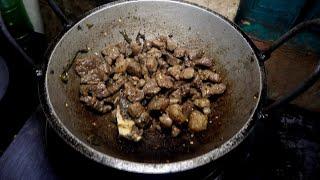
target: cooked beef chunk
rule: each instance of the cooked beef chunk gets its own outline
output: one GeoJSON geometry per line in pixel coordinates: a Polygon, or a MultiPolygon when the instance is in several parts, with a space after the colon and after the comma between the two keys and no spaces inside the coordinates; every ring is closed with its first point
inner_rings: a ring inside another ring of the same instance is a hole
{"type": "Polygon", "coordinates": [[[145,110],[143,106],[140,104],[142,103],[136,102],[134,103],[130,105],[129,104],[128,111],[129,115],[134,118],[136,118],[140,117],[140,116],[144,111],[145,113],[145,110]]]}
{"type": "Polygon", "coordinates": [[[126,59],[125,60],[123,55],[120,55],[116,60],[114,70],[115,73],[124,73],[127,69],[128,65],[128,61],[126,59]]]}
{"type": "Polygon", "coordinates": [[[178,65],[174,65],[174,66],[169,68],[168,71],[169,74],[177,80],[180,80],[180,76],[182,68],[182,66],[178,65]]]}
{"type": "Polygon", "coordinates": [[[107,46],[103,51],[102,49],[102,54],[105,56],[110,57],[112,59],[116,59],[120,54],[119,48],[116,46],[110,45],[112,46],[107,46]]]}
{"type": "Polygon", "coordinates": [[[215,73],[210,70],[199,70],[199,75],[201,80],[206,81],[210,81],[216,83],[221,81],[220,75],[217,73],[215,73]]]}
{"type": "Polygon", "coordinates": [[[148,71],[152,73],[157,71],[158,66],[158,62],[156,58],[153,56],[148,56],[145,61],[146,61],[145,64],[146,62],[146,66],[148,70],[148,71]]]}
{"type": "Polygon", "coordinates": [[[184,57],[186,53],[186,49],[184,48],[179,47],[175,49],[173,55],[175,57],[180,58],[184,57]]]}
{"type": "Polygon", "coordinates": [[[171,127],[173,122],[171,118],[165,113],[163,114],[159,117],[159,119],[160,123],[165,127],[170,128],[171,127]]]}
{"type": "Polygon", "coordinates": [[[130,45],[132,51],[132,55],[135,56],[139,54],[142,50],[142,45],[141,45],[136,42],[132,42],[130,45]]]}
{"type": "Polygon", "coordinates": [[[144,84],[143,90],[145,94],[146,95],[151,96],[155,95],[161,90],[157,83],[155,79],[149,79],[148,81],[147,79],[145,86],[144,84]]]}
{"type": "Polygon", "coordinates": [[[201,99],[196,99],[193,101],[196,106],[200,108],[210,107],[210,103],[209,99],[205,98],[199,98],[201,99]]]}
{"type": "Polygon", "coordinates": [[[197,132],[205,130],[207,127],[208,120],[207,116],[206,116],[199,111],[195,110],[191,112],[188,124],[189,129],[192,131],[197,132]]]}
{"type": "Polygon", "coordinates": [[[125,88],[124,93],[129,101],[133,102],[137,102],[141,101],[144,97],[144,93],[143,90],[141,90],[134,86],[129,82],[127,82],[127,84],[126,82],[124,86],[125,88]]]}
{"type": "Polygon", "coordinates": [[[160,96],[156,96],[152,98],[148,105],[148,109],[149,111],[154,110],[164,110],[168,107],[169,103],[169,99],[165,97],[160,96]]]}
{"type": "Polygon", "coordinates": [[[226,89],[226,85],[222,83],[218,84],[211,84],[208,83],[204,84],[201,88],[202,96],[204,97],[208,97],[214,95],[222,94],[224,93],[226,89]]]}
{"type": "Polygon", "coordinates": [[[160,72],[157,72],[156,75],[156,79],[157,83],[159,86],[160,87],[164,88],[168,88],[168,89],[173,87],[173,82],[171,77],[160,72]]]}
{"type": "Polygon", "coordinates": [[[140,63],[139,63],[136,61],[130,58],[125,59],[128,61],[127,72],[129,74],[135,76],[140,77],[142,76],[142,72],[140,63]]]}
{"type": "Polygon", "coordinates": [[[171,104],[173,105],[169,105],[167,109],[166,110],[166,111],[171,119],[179,124],[181,124],[185,122],[186,120],[187,119],[182,110],[182,107],[178,104],[171,104]]]}
{"type": "Polygon", "coordinates": [[[101,60],[96,56],[90,56],[88,57],[80,58],[75,61],[75,69],[76,73],[80,76],[85,76],[83,75],[88,74],[88,72],[94,70],[92,69],[96,69],[101,63],[101,60]]]}
{"type": "MultiPolygon", "coordinates": [[[[155,138],[160,145],[162,139],[178,137],[184,138],[191,137],[185,133],[192,133],[206,130],[208,125],[208,117],[212,115],[210,99],[211,96],[223,94],[226,89],[226,85],[222,83],[222,79],[215,69],[213,61],[211,58],[204,56],[204,51],[196,49],[188,49],[183,47],[179,47],[177,42],[169,37],[161,36],[152,40],[146,40],[144,35],[139,33],[134,41],[121,42],[114,45],[109,45],[101,51],[103,58],[96,56],[89,56],[76,59],[75,64],[75,72],[80,78],[80,100],[87,108],[99,113],[109,115],[113,120],[117,120],[117,124],[119,136],[135,142],[139,141],[143,138],[155,138]]],[[[157,149],[161,146],[155,145],[153,149],[157,149]]],[[[148,139],[142,143],[153,141],[148,139]]]]}
{"type": "Polygon", "coordinates": [[[204,51],[202,50],[190,49],[192,50],[187,50],[186,53],[189,59],[192,60],[202,58],[203,54],[204,56],[204,51]]]}
{"type": "Polygon", "coordinates": [[[181,78],[184,79],[192,79],[194,76],[195,70],[193,68],[189,67],[190,68],[183,69],[181,73],[181,78]]]}
{"type": "Polygon", "coordinates": [[[172,127],[171,133],[172,137],[177,137],[181,132],[181,130],[174,125],[172,127]]]}
{"type": "Polygon", "coordinates": [[[167,49],[167,50],[172,51],[174,51],[177,47],[178,46],[177,42],[176,42],[170,38],[168,38],[166,43],[167,49]]]}
{"type": "Polygon", "coordinates": [[[213,62],[212,59],[211,59],[207,57],[201,57],[203,58],[194,60],[195,65],[201,66],[209,68],[213,66],[213,62]]]}

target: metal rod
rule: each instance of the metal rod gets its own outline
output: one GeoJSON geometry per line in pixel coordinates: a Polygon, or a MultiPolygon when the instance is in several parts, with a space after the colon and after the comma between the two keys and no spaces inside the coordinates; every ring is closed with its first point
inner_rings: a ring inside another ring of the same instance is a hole
{"type": "Polygon", "coordinates": [[[1,31],[4,36],[14,48],[15,50],[19,52],[19,53],[23,58],[26,62],[34,67],[35,65],[35,63],[32,58],[29,57],[31,56],[28,56],[16,41],[12,36],[8,30],[6,26],[2,17],[1,12],[0,13],[0,27],[1,31]]]}
{"type": "Polygon", "coordinates": [[[304,92],[312,86],[320,77],[320,60],[318,60],[318,63],[314,71],[306,81],[302,83],[297,87],[290,93],[282,97],[278,100],[277,100],[273,103],[264,109],[266,113],[276,109],[282,105],[290,102],[300,95],[300,94],[304,92]]]}
{"type": "Polygon", "coordinates": [[[60,20],[62,22],[63,26],[67,27],[71,26],[72,22],[68,19],[59,7],[54,0],[48,0],[48,3],[49,5],[60,20]]]}
{"type": "Polygon", "coordinates": [[[283,35],[278,39],[267,49],[262,52],[261,57],[264,61],[268,59],[273,51],[275,50],[293,37],[300,32],[312,26],[319,26],[320,28],[320,18],[316,18],[318,19],[315,19],[303,22],[297,25],[293,28],[283,35]]]}

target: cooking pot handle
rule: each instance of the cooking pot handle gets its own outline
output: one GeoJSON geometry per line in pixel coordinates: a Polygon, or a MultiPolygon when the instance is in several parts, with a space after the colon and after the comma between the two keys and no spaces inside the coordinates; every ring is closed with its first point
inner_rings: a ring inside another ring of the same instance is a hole
{"type": "Polygon", "coordinates": [[[55,0],[48,0],[48,3],[51,8],[62,23],[65,28],[67,28],[71,27],[72,23],[72,21],[68,19],[56,3],[55,0]]]}
{"type": "MultiPolygon", "coordinates": [[[[303,82],[299,85],[292,91],[288,94],[281,97],[273,103],[265,108],[264,110],[267,112],[277,109],[280,106],[293,100],[308,89],[319,79],[320,75],[320,60],[318,60],[318,64],[317,64],[315,69],[311,75],[303,82]]],[[[273,43],[270,47],[260,52],[259,57],[262,61],[266,61],[270,56],[272,52],[273,52],[279,47],[296,35],[307,28],[314,26],[316,26],[320,27],[320,18],[316,18],[318,19],[315,19],[303,22],[297,25],[290,30],[273,43]]]]}

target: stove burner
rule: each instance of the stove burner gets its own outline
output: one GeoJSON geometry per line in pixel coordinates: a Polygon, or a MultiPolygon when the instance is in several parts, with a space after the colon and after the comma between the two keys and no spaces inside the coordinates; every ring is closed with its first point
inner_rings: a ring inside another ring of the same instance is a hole
{"type": "Polygon", "coordinates": [[[0,55],[0,102],[1,100],[4,96],[8,87],[9,81],[9,73],[8,68],[3,58],[0,55]]]}

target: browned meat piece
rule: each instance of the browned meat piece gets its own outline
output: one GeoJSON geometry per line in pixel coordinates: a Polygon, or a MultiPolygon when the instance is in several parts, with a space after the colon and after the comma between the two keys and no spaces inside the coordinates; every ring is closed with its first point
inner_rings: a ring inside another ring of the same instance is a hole
{"type": "Polygon", "coordinates": [[[125,88],[124,93],[126,95],[128,100],[132,102],[136,102],[141,101],[144,97],[144,92],[141,90],[135,87],[129,82],[128,82],[124,84],[125,88]]]}
{"type": "Polygon", "coordinates": [[[105,105],[103,101],[100,101],[95,98],[96,97],[88,96],[81,96],[80,99],[80,101],[84,103],[86,106],[91,108],[101,113],[103,113],[110,112],[112,109],[113,108],[109,105],[105,105]]]}
{"type": "Polygon", "coordinates": [[[214,95],[222,94],[224,93],[226,89],[226,85],[222,83],[218,84],[215,84],[208,83],[204,84],[201,88],[201,92],[203,97],[208,97],[214,95]]]}
{"type": "Polygon", "coordinates": [[[158,59],[159,68],[162,69],[167,69],[169,66],[167,62],[161,58],[158,59]]]}
{"type": "Polygon", "coordinates": [[[199,90],[202,86],[202,83],[203,85],[201,78],[200,80],[200,75],[198,73],[195,73],[194,77],[195,76],[192,82],[192,86],[198,88],[199,90]]]}
{"type": "Polygon", "coordinates": [[[142,49],[142,45],[141,45],[136,42],[132,42],[130,45],[132,52],[133,55],[135,56],[139,54],[140,53],[142,49]]]}
{"type": "Polygon", "coordinates": [[[98,111],[102,113],[104,113],[111,112],[112,108],[112,106],[110,105],[105,105],[103,101],[98,101],[98,102],[94,104],[93,108],[98,111]]]}
{"type": "Polygon", "coordinates": [[[127,57],[128,64],[127,69],[127,73],[134,76],[141,77],[142,75],[141,68],[140,64],[136,61],[132,59],[128,59],[127,57]]]}
{"type": "Polygon", "coordinates": [[[146,80],[150,78],[149,76],[149,72],[148,69],[145,64],[141,64],[141,73],[144,79],[146,79],[146,80]]]}
{"type": "Polygon", "coordinates": [[[185,116],[188,117],[189,117],[189,116],[193,110],[194,106],[194,104],[189,100],[188,100],[182,104],[182,110],[185,116]]]}
{"type": "Polygon", "coordinates": [[[113,75],[112,79],[115,81],[119,79],[119,78],[123,78],[123,75],[121,73],[117,73],[113,75]]]}
{"type": "Polygon", "coordinates": [[[203,107],[203,112],[205,115],[209,115],[211,112],[211,111],[210,107],[205,107],[204,109],[203,107]]]}
{"type": "Polygon", "coordinates": [[[184,48],[179,47],[175,49],[173,55],[175,57],[180,58],[184,57],[186,53],[186,49],[184,48]]]}
{"type": "Polygon", "coordinates": [[[181,64],[181,60],[172,56],[168,58],[167,56],[167,63],[172,66],[181,64]]]}
{"type": "Polygon", "coordinates": [[[220,74],[215,73],[210,70],[199,70],[199,75],[201,80],[206,81],[216,82],[220,82],[221,80],[220,76],[218,75],[220,74]]]}
{"type": "Polygon", "coordinates": [[[172,51],[174,51],[177,47],[178,46],[177,42],[176,42],[170,38],[168,38],[166,43],[167,47],[167,50],[172,51]]]}
{"type": "Polygon", "coordinates": [[[147,53],[148,56],[153,56],[157,58],[157,59],[161,57],[162,55],[161,51],[159,49],[155,48],[151,48],[147,53]]]}
{"type": "Polygon", "coordinates": [[[96,97],[92,96],[80,96],[80,101],[84,103],[85,103],[85,105],[89,107],[93,107],[94,104],[98,101],[96,97]]]}
{"type": "Polygon", "coordinates": [[[147,69],[150,71],[148,72],[155,72],[157,71],[158,63],[157,59],[153,56],[148,56],[145,61],[147,69]]]}
{"type": "MultiPolygon", "coordinates": [[[[167,132],[171,130],[171,137],[177,137],[183,132],[190,133],[202,131],[207,129],[208,119],[212,112],[211,105],[209,98],[214,95],[224,93],[226,89],[226,85],[221,83],[221,77],[216,72],[214,64],[214,60],[204,56],[204,50],[190,49],[178,47],[178,43],[169,37],[165,36],[161,36],[152,40],[146,40],[144,35],[139,32],[135,40],[128,43],[124,42],[108,46],[101,52],[103,59],[98,56],[89,56],[84,58],[80,58],[75,61],[75,72],[80,78],[80,101],[88,108],[101,113],[108,113],[106,117],[112,117],[117,120],[118,131],[120,136],[132,141],[138,142],[142,139],[143,131],[145,131],[144,137],[147,141],[142,142],[152,145],[149,142],[163,144],[161,141],[167,138],[167,132]],[[185,128],[188,123],[188,129],[185,128]],[[154,137],[155,140],[149,140],[154,137]]],[[[192,140],[189,144],[193,144],[192,140]]],[[[159,145],[156,149],[163,145],[159,145]]]]}
{"type": "Polygon", "coordinates": [[[134,76],[128,76],[128,80],[132,85],[137,86],[138,83],[140,79],[138,77],[134,76]]]}
{"type": "Polygon", "coordinates": [[[191,79],[195,76],[194,75],[195,72],[193,68],[189,67],[190,68],[183,69],[181,73],[181,78],[184,79],[191,79]]]}
{"type": "Polygon", "coordinates": [[[184,66],[187,67],[194,67],[195,66],[193,61],[189,60],[185,60],[184,62],[184,66]]]}
{"type": "Polygon", "coordinates": [[[145,60],[147,56],[145,52],[141,53],[139,53],[137,57],[139,61],[139,63],[142,63],[140,64],[145,63],[145,60]]]}
{"type": "Polygon", "coordinates": [[[109,96],[117,92],[124,84],[126,80],[125,79],[122,75],[121,77],[119,77],[116,81],[112,83],[107,85],[107,89],[109,93],[108,96],[109,96]]]}
{"type": "Polygon", "coordinates": [[[105,56],[103,57],[106,63],[111,66],[112,64],[113,66],[114,60],[107,56],[105,56]]]}
{"type": "Polygon", "coordinates": [[[204,56],[204,51],[202,50],[187,50],[186,53],[189,59],[192,60],[202,58],[203,54],[204,56]]]}
{"type": "Polygon", "coordinates": [[[166,62],[172,66],[181,64],[181,60],[175,57],[169,53],[168,52],[164,52],[163,55],[165,56],[166,60],[166,62]]]}
{"type": "Polygon", "coordinates": [[[159,119],[160,123],[165,127],[170,128],[172,126],[172,122],[173,123],[171,118],[165,113],[163,114],[159,117],[159,119]]]}
{"type": "Polygon", "coordinates": [[[109,94],[108,90],[107,90],[105,85],[104,82],[100,82],[96,85],[80,85],[80,94],[84,96],[86,96],[91,95],[96,97],[100,99],[101,99],[108,96],[109,94]]]}
{"type": "Polygon", "coordinates": [[[165,49],[166,47],[166,42],[159,39],[156,39],[152,41],[152,46],[153,46],[159,49],[165,49]]]}
{"type": "Polygon", "coordinates": [[[180,88],[174,91],[170,94],[170,101],[169,99],[171,105],[172,104],[177,104],[173,102],[177,102],[177,103],[181,102],[182,99],[181,90],[180,88]]]}
{"type": "Polygon", "coordinates": [[[161,41],[166,43],[168,38],[167,37],[167,36],[160,35],[158,39],[161,41]]]}
{"type": "Polygon", "coordinates": [[[120,53],[124,55],[126,54],[128,47],[126,42],[121,42],[117,44],[116,45],[116,46],[119,50],[120,53]]]}
{"type": "Polygon", "coordinates": [[[147,94],[148,96],[157,94],[161,89],[160,88],[154,79],[150,79],[148,80],[147,81],[145,85],[144,84],[143,90],[146,96],[147,94]]]}
{"type": "Polygon", "coordinates": [[[115,73],[124,73],[127,69],[128,65],[128,61],[126,59],[125,60],[123,55],[120,55],[116,60],[114,69],[115,73]]]}
{"type": "Polygon", "coordinates": [[[174,125],[172,127],[171,133],[172,137],[177,137],[181,132],[181,130],[174,125]]]}
{"type": "Polygon", "coordinates": [[[89,57],[80,58],[75,61],[75,69],[76,73],[80,76],[84,76],[86,74],[90,71],[98,67],[101,63],[101,61],[98,56],[87,56],[89,57]]]}
{"type": "Polygon", "coordinates": [[[156,75],[156,79],[157,83],[159,86],[160,87],[166,88],[168,89],[173,87],[173,82],[171,77],[166,75],[165,74],[161,72],[157,72],[156,75]]]}
{"type": "Polygon", "coordinates": [[[110,46],[106,47],[104,50],[103,49],[101,53],[105,56],[107,56],[111,58],[111,59],[115,59],[120,55],[120,51],[119,51],[118,47],[114,46],[110,46]]]}
{"type": "Polygon", "coordinates": [[[190,92],[190,84],[184,84],[180,86],[179,87],[179,88],[172,92],[169,97],[170,103],[170,104],[179,103],[182,101],[182,98],[187,96],[190,92]]]}
{"type": "Polygon", "coordinates": [[[87,74],[83,75],[80,79],[80,84],[97,84],[101,81],[104,81],[108,79],[108,75],[101,71],[98,70],[100,69],[94,69],[90,71],[87,74]]]}
{"type": "Polygon", "coordinates": [[[136,118],[140,117],[140,116],[145,110],[143,106],[138,102],[136,102],[134,103],[130,105],[129,104],[128,111],[129,115],[134,118],[136,118]]]}
{"type": "Polygon", "coordinates": [[[174,66],[169,68],[168,71],[169,74],[177,80],[180,80],[180,76],[182,68],[182,66],[178,65],[174,65],[174,66]]]}
{"type": "Polygon", "coordinates": [[[151,118],[148,112],[146,111],[144,111],[135,121],[136,125],[140,128],[144,128],[147,124],[148,125],[151,119],[151,118]]]}
{"type": "Polygon", "coordinates": [[[106,103],[113,104],[118,104],[119,101],[120,91],[119,91],[115,93],[114,94],[109,96],[109,97],[103,99],[106,103]]]}
{"type": "Polygon", "coordinates": [[[211,59],[207,57],[201,57],[203,58],[194,60],[195,65],[206,67],[210,68],[211,67],[213,66],[213,62],[212,59],[211,59]]]}
{"type": "Polygon", "coordinates": [[[189,129],[192,131],[197,132],[202,131],[207,129],[207,126],[208,120],[207,116],[206,116],[199,111],[195,110],[191,112],[188,124],[189,129]]]}
{"type": "Polygon", "coordinates": [[[152,98],[148,105],[148,109],[149,111],[154,110],[164,110],[168,107],[169,103],[169,99],[165,97],[160,96],[156,96],[152,98]]]}
{"type": "Polygon", "coordinates": [[[99,65],[98,70],[103,73],[107,76],[111,74],[112,73],[113,73],[112,67],[108,64],[107,63],[103,63],[99,65]]]}
{"type": "Polygon", "coordinates": [[[201,94],[198,90],[194,88],[190,88],[190,94],[192,97],[192,99],[196,99],[201,98],[202,95],[201,94]]]}
{"type": "Polygon", "coordinates": [[[143,45],[143,50],[146,51],[150,50],[152,47],[152,42],[150,40],[146,40],[143,45]]]}
{"type": "Polygon", "coordinates": [[[210,103],[209,99],[205,98],[199,98],[201,99],[196,99],[193,101],[196,106],[200,108],[210,107],[210,103]]]}
{"type": "Polygon", "coordinates": [[[190,84],[185,84],[180,87],[181,92],[181,96],[183,96],[183,97],[189,94],[190,92],[191,87],[190,84]]]}
{"type": "Polygon", "coordinates": [[[142,88],[145,84],[147,82],[143,79],[139,79],[137,86],[138,88],[142,88]]]}
{"type": "Polygon", "coordinates": [[[177,104],[181,102],[181,97],[170,97],[169,99],[169,103],[172,104],[177,104]]]}
{"type": "Polygon", "coordinates": [[[171,119],[179,124],[181,124],[186,121],[187,118],[186,117],[183,113],[182,108],[180,105],[176,104],[172,104],[171,106],[170,104],[166,110],[167,113],[171,119]]]}

